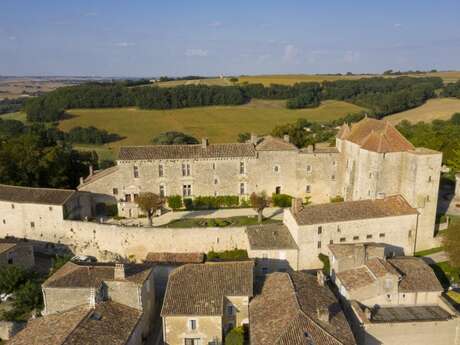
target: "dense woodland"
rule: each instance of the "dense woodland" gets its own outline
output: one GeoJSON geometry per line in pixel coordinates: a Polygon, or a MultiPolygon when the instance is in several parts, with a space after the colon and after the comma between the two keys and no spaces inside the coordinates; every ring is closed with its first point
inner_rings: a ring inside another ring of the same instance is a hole
{"type": "Polygon", "coordinates": [[[460,80],[455,83],[449,84],[442,90],[441,95],[444,97],[453,97],[460,98],[460,80]]]}
{"type": "Polygon", "coordinates": [[[277,85],[265,86],[261,84],[246,84],[230,86],[184,85],[168,88],[141,86],[127,86],[124,82],[106,83],[90,83],[76,86],[60,88],[45,95],[28,100],[25,106],[29,121],[51,122],[59,120],[67,109],[76,108],[95,108],[136,106],[143,109],[173,109],[191,107],[217,105],[239,105],[248,102],[251,98],[270,99],[285,99],[288,108],[298,108],[315,107],[319,105],[321,100],[343,100],[368,108],[371,115],[378,117],[419,106],[430,98],[435,97],[435,91],[443,86],[441,78],[433,77],[414,78],[408,77],[386,78],[377,77],[354,80],[340,80],[321,83],[297,83],[291,86],[285,85],[277,85]]]}
{"type": "Polygon", "coordinates": [[[0,101],[0,115],[4,114],[9,113],[20,111],[23,107],[26,100],[25,98],[7,99],[9,98],[1,100],[0,101]]]}

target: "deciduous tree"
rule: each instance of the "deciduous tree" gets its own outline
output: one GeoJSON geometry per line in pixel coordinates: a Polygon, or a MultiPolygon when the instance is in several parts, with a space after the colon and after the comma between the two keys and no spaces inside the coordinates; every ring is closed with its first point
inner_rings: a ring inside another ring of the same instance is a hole
{"type": "Polygon", "coordinates": [[[144,193],[141,193],[137,199],[136,202],[141,210],[146,213],[149,222],[149,226],[152,226],[152,218],[155,212],[162,207],[164,202],[162,198],[158,195],[154,193],[148,192],[144,193]]]}

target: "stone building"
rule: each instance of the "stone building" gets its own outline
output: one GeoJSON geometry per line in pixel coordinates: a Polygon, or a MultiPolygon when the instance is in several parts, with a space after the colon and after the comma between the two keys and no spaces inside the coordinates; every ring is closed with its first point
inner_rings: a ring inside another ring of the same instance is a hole
{"type": "Polygon", "coordinates": [[[322,147],[299,149],[290,143],[288,137],[281,139],[269,136],[258,139],[254,135],[248,143],[210,144],[205,138],[201,144],[193,145],[149,146],[121,147],[116,167],[93,174],[83,181],[78,189],[98,194],[100,202],[117,202],[120,215],[128,217],[136,217],[140,214],[134,201],[141,192],[153,192],[163,196],[180,195],[185,197],[223,195],[238,195],[246,199],[252,192],[283,193],[300,198],[310,197],[314,203],[328,202],[332,197],[340,196],[349,201],[380,198],[393,195],[402,195],[412,207],[418,210],[419,215],[416,245],[418,249],[432,246],[442,156],[440,152],[413,147],[389,122],[366,118],[351,126],[343,125],[337,136],[335,147],[322,147]]]}
{"type": "Polygon", "coordinates": [[[331,267],[334,271],[331,276],[337,286],[339,292],[345,302],[359,344],[372,345],[383,344],[387,345],[408,344],[459,344],[460,319],[458,314],[453,307],[442,295],[443,289],[432,269],[420,258],[399,256],[387,258],[381,245],[369,245],[364,247],[360,244],[355,247],[348,245],[341,249],[339,245],[330,246],[333,253],[331,267]]]}
{"type": "Polygon", "coordinates": [[[99,304],[108,302],[120,305],[124,308],[135,310],[139,315],[136,327],[139,327],[140,337],[144,337],[152,330],[155,305],[155,288],[152,268],[150,265],[132,264],[78,264],[69,261],[42,284],[44,306],[43,315],[48,315],[65,312],[82,306],[87,309],[97,309],[99,304]]]}
{"type": "Polygon", "coordinates": [[[0,269],[7,266],[14,265],[19,266],[25,269],[31,269],[35,264],[34,253],[33,246],[25,243],[0,242],[0,269]]]}
{"type": "Polygon", "coordinates": [[[292,272],[290,273],[274,273],[267,275],[260,294],[253,299],[250,304],[249,315],[251,332],[250,333],[251,345],[304,345],[308,344],[323,345],[352,345],[356,344],[353,334],[338,300],[327,285],[321,272],[316,275],[303,272],[292,272]]]}
{"type": "Polygon", "coordinates": [[[205,344],[220,345],[228,331],[237,326],[247,326],[249,322],[248,310],[250,299],[253,295],[253,262],[240,262],[192,264],[182,266],[174,271],[170,276],[161,314],[163,321],[163,331],[164,343],[170,345],[198,345],[205,344]]]}

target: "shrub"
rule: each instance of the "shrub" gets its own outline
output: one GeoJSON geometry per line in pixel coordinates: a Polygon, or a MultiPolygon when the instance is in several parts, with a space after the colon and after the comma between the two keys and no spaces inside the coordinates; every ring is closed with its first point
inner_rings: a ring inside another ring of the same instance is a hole
{"type": "Polygon", "coordinates": [[[20,286],[26,282],[27,278],[27,272],[23,269],[17,266],[8,266],[0,269],[0,293],[11,293],[17,289],[20,286]]]}
{"type": "Polygon", "coordinates": [[[118,216],[118,206],[115,204],[106,204],[105,207],[106,216],[110,217],[114,217],[118,216]]]}
{"type": "Polygon", "coordinates": [[[192,210],[193,208],[193,200],[190,198],[184,198],[183,201],[183,203],[186,209],[188,210],[192,210]]]}
{"type": "Polygon", "coordinates": [[[292,196],[285,194],[273,194],[272,197],[272,202],[274,206],[283,208],[290,207],[292,202],[292,196]]]}
{"type": "Polygon", "coordinates": [[[180,195],[174,195],[167,198],[168,205],[171,209],[176,210],[177,210],[183,207],[182,198],[180,195]]]}
{"type": "Polygon", "coordinates": [[[331,203],[342,202],[344,201],[344,198],[342,196],[338,196],[338,195],[334,197],[329,198],[331,199],[330,200],[331,203]]]}
{"type": "Polygon", "coordinates": [[[236,249],[219,252],[212,251],[208,252],[206,256],[208,261],[217,260],[230,261],[235,260],[239,260],[248,259],[248,254],[246,250],[240,249],[234,248],[236,249]]]}
{"type": "Polygon", "coordinates": [[[184,204],[187,210],[197,209],[199,210],[208,209],[215,209],[227,207],[227,208],[232,207],[239,207],[239,196],[233,196],[227,195],[229,196],[198,196],[193,199],[190,198],[184,199],[184,204]]]}
{"type": "Polygon", "coordinates": [[[246,198],[242,198],[240,202],[240,207],[247,208],[251,207],[251,205],[250,200],[246,198]]]}
{"type": "Polygon", "coordinates": [[[225,345],[243,345],[244,343],[244,328],[240,326],[240,327],[233,328],[226,336],[225,339],[225,345]]]}
{"type": "Polygon", "coordinates": [[[330,261],[328,256],[323,254],[319,254],[318,256],[319,260],[323,263],[323,273],[329,275],[330,273],[330,261]]]}

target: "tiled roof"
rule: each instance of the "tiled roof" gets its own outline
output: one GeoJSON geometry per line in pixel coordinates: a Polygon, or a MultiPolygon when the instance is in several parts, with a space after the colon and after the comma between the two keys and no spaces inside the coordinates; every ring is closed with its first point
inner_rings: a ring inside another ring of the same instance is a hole
{"type": "Polygon", "coordinates": [[[353,337],[351,330],[338,301],[328,287],[319,285],[316,276],[303,272],[294,272],[290,273],[274,273],[266,276],[261,294],[252,300],[249,313],[251,329],[251,345],[305,345],[309,344],[324,345],[356,344],[353,337]],[[317,308],[328,308],[330,317],[329,322],[323,321],[318,318],[317,308]]]}
{"type": "Polygon", "coordinates": [[[54,189],[46,188],[40,188],[26,187],[7,185],[0,184],[0,200],[5,201],[20,203],[34,203],[50,205],[61,205],[65,203],[75,192],[74,190],[54,189]]]}
{"type": "Polygon", "coordinates": [[[112,302],[104,302],[96,305],[95,309],[80,306],[65,312],[52,314],[29,321],[26,328],[21,331],[7,343],[10,345],[105,345],[109,344],[114,345],[123,345],[127,344],[130,337],[141,317],[142,313],[135,309],[112,302]]]}
{"type": "MultiPolygon", "coordinates": [[[[57,288],[72,287],[87,287],[87,288],[100,286],[103,281],[111,281],[115,280],[114,276],[115,264],[77,264],[72,262],[68,262],[42,284],[45,287],[57,288]]],[[[125,264],[125,281],[129,281],[138,284],[142,284],[147,279],[151,272],[152,268],[150,265],[134,264],[125,264]]]]}
{"type": "Polygon", "coordinates": [[[288,229],[285,225],[281,224],[270,224],[266,225],[261,225],[249,226],[246,231],[251,249],[254,250],[283,249],[296,249],[298,248],[288,229]]]}
{"type": "Polygon", "coordinates": [[[119,166],[115,165],[117,166],[113,166],[106,169],[94,172],[94,174],[89,176],[84,179],[83,184],[79,184],[78,188],[83,187],[83,186],[98,180],[103,177],[107,176],[114,173],[119,170],[119,166]]]}
{"type": "Polygon", "coordinates": [[[400,275],[396,269],[390,264],[386,261],[382,259],[378,258],[373,258],[369,260],[368,260],[366,264],[367,267],[372,273],[375,277],[379,278],[383,277],[388,274],[392,274],[396,276],[400,277],[400,275]]]}
{"type": "Polygon", "coordinates": [[[441,307],[436,305],[429,305],[425,306],[406,306],[384,307],[373,308],[371,318],[371,322],[376,323],[408,322],[425,321],[445,321],[451,319],[452,315],[441,307]]]}
{"type": "Polygon", "coordinates": [[[443,288],[432,269],[424,262],[422,258],[410,257],[395,257],[387,260],[402,276],[399,287],[401,292],[408,292],[443,291],[443,288]]]}
{"type": "Polygon", "coordinates": [[[1,254],[10,250],[14,248],[18,244],[14,243],[0,243],[0,254],[1,254]]]}
{"type": "Polygon", "coordinates": [[[357,250],[362,249],[362,255],[367,254],[368,258],[370,256],[372,257],[377,256],[383,258],[384,256],[384,251],[387,244],[371,242],[367,242],[365,243],[355,243],[333,244],[329,244],[328,247],[331,252],[335,257],[339,259],[345,257],[350,257],[356,254],[357,250]]]}
{"type": "Polygon", "coordinates": [[[180,253],[158,252],[149,252],[146,257],[145,262],[161,263],[178,264],[195,263],[204,263],[204,253],[180,253]]]}
{"type": "Polygon", "coordinates": [[[163,316],[178,315],[222,315],[223,311],[223,302],[225,296],[253,296],[253,262],[244,262],[211,263],[205,264],[191,264],[185,265],[175,270],[169,277],[165,297],[161,314],[163,316]]]}
{"type": "Polygon", "coordinates": [[[336,277],[347,290],[356,290],[367,286],[373,284],[376,280],[369,269],[364,265],[359,267],[336,273],[336,277]]]}
{"type": "Polygon", "coordinates": [[[343,123],[343,124],[340,128],[337,134],[337,136],[339,139],[343,139],[350,134],[350,128],[348,124],[347,123],[343,123]]]}
{"type": "Polygon", "coordinates": [[[284,140],[283,139],[271,136],[266,136],[262,138],[262,139],[256,146],[256,150],[259,151],[296,151],[298,150],[296,146],[291,143],[284,140]]]}
{"type": "Polygon", "coordinates": [[[377,218],[417,214],[417,210],[411,207],[403,197],[399,195],[387,197],[383,199],[369,200],[349,201],[306,206],[300,211],[293,215],[299,225],[308,225],[346,221],[373,218],[377,218]]]}
{"type": "Polygon", "coordinates": [[[371,151],[382,153],[391,152],[401,152],[414,150],[414,146],[392,125],[387,121],[378,120],[367,117],[351,126],[351,130],[347,131],[344,126],[343,128],[339,133],[339,138],[353,142],[359,145],[364,149],[371,151]]]}
{"type": "Polygon", "coordinates": [[[196,159],[219,158],[256,157],[256,152],[253,144],[247,143],[230,143],[228,144],[210,144],[204,147],[200,144],[188,145],[162,145],[140,146],[131,146],[121,147],[119,153],[118,160],[144,160],[167,159],[196,159]]]}

